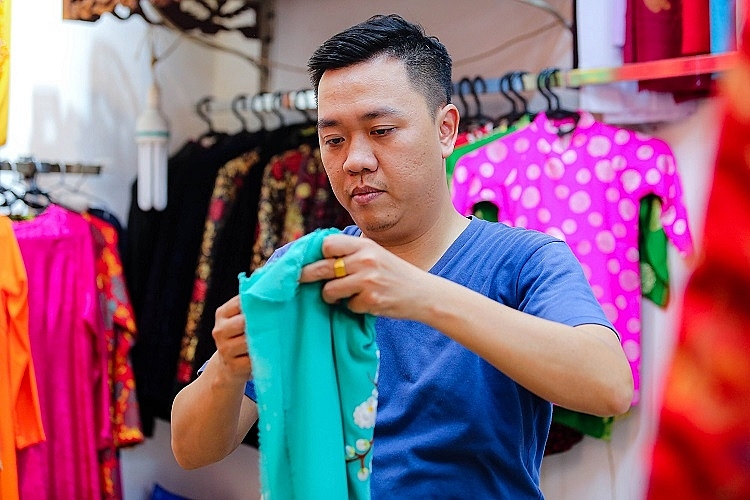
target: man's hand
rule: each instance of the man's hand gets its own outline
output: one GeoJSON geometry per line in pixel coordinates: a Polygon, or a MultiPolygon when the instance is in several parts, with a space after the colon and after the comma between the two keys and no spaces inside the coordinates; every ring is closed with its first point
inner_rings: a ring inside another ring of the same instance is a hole
{"type": "Polygon", "coordinates": [[[215,316],[215,325],[212,331],[212,335],[216,344],[218,356],[218,360],[226,376],[246,381],[250,379],[252,370],[245,334],[245,320],[240,308],[239,296],[235,296],[217,309],[215,316]]]}
{"type": "Polygon", "coordinates": [[[414,311],[415,301],[420,295],[419,291],[421,285],[429,275],[415,266],[400,258],[371,240],[347,235],[336,234],[328,236],[324,239],[322,250],[325,258],[303,267],[300,279],[301,283],[328,280],[323,287],[322,296],[324,301],[332,304],[345,299],[349,309],[357,313],[365,313],[396,318],[407,318],[414,311]]]}

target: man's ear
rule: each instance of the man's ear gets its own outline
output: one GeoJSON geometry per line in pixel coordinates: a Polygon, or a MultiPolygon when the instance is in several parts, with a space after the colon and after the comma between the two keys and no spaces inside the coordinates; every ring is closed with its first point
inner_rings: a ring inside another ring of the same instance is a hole
{"type": "Polygon", "coordinates": [[[439,138],[442,149],[442,156],[444,159],[451,155],[454,149],[454,146],[457,139],[460,116],[458,109],[454,104],[447,104],[438,111],[436,118],[438,124],[439,138]]]}

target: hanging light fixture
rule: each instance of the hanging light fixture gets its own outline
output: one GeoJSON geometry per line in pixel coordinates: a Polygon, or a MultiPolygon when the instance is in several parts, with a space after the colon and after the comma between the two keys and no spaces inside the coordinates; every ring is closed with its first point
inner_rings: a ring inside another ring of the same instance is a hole
{"type": "Polygon", "coordinates": [[[167,172],[169,131],[167,122],[160,110],[160,91],[155,79],[154,70],[156,59],[153,55],[153,45],[152,48],[152,61],[151,65],[152,83],[148,93],[147,106],[136,122],[137,161],[137,203],[139,208],[144,211],[153,209],[158,211],[165,210],[167,203],[167,172]]]}

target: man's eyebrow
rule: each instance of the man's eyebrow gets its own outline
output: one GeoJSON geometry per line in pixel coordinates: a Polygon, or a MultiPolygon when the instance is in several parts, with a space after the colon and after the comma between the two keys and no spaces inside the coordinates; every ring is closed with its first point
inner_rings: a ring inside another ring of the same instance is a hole
{"type": "Polygon", "coordinates": [[[317,128],[320,129],[318,130],[336,126],[339,123],[338,120],[328,119],[318,119],[317,124],[317,128]]]}
{"type": "MultiPolygon", "coordinates": [[[[404,117],[405,113],[399,109],[388,106],[386,106],[369,111],[360,116],[358,120],[365,121],[385,117],[404,117]]],[[[339,125],[340,121],[336,119],[330,119],[322,118],[317,121],[318,129],[322,129],[339,125]]]]}

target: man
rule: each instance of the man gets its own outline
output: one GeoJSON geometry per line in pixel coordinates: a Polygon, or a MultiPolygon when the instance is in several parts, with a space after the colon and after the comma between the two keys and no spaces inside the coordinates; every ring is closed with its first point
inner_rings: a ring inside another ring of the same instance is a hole
{"type": "MultiPolygon", "coordinates": [[[[372,498],[541,498],[539,471],[554,404],[600,416],[625,413],[632,399],[632,376],[617,336],[596,301],[577,261],[565,243],[541,233],[463,217],[452,206],[444,164],[454,148],[460,113],[451,102],[451,59],[442,43],[398,16],[376,16],[329,39],[314,54],[308,64],[318,100],[318,127],[322,159],[335,194],[357,225],[324,239],[324,259],[304,267],[300,281],[326,280],[322,294],[327,303],[345,300],[351,311],[376,315],[377,342],[381,352],[378,412],[375,429],[372,498]]],[[[185,468],[196,468],[220,460],[235,449],[258,416],[253,400],[242,395],[252,371],[237,297],[218,309],[213,334],[218,348],[202,374],[174,399],[171,442],[177,461],[185,468]]]]}

